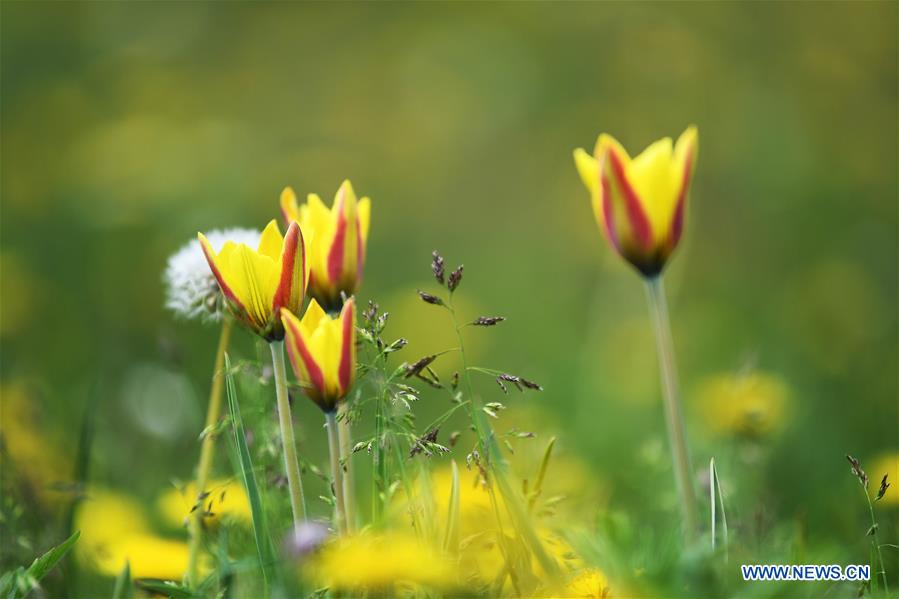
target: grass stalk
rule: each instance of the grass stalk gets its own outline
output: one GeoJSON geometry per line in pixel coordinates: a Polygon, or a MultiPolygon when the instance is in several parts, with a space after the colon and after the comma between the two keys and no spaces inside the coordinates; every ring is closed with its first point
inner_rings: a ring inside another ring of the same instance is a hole
{"type": "MultiPolygon", "coordinates": [[[[210,473],[213,461],[216,434],[213,430],[221,415],[224,378],[222,374],[226,352],[229,344],[234,321],[226,315],[223,319],[214,362],[214,366],[200,455],[196,473],[195,501],[201,501],[210,473]]],[[[187,577],[188,588],[196,589],[199,583],[199,556],[203,533],[203,509],[196,509],[189,520],[189,547],[187,577]]]]}
{"type": "Polygon", "coordinates": [[[880,564],[880,569],[875,574],[879,573],[882,579],[883,587],[885,594],[889,595],[889,588],[886,573],[886,568],[881,549],[881,546],[878,540],[878,526],[869,492],[866,485],[862,484],[863,490],[869,510],[871,521],[871,525],[869,532],[871,538],[872,548],[875,553],[880,564]]]}
{"type": "MultiPolygon", "coordinates": [[[[559,568],[555,560],[548,555],[529,520],[528,513],[506,477],[506,465],[492,429],[484,414],[480,400],[474,394],[465,352],[464,340],[452,302],[452,293],[449,302],[446,306],[451,316],[452,324],[458,339],[460,356],[462,363],[462,377],[470,402],[469,411],[478,440],[481,453],[486,458],[493,480],[499,489],[516,530],[548,576],[554,583],[559,577],[559,568]]],[[[492,493],[492,484],[487,484],[498,519],[498,507],[492,493]]]]}
{"type": "Polygon", "coordinates": [[[325,413],[328,437],[331,475],[331,487],[335,498],[336,514],[336,529],[340,535],[344,534],[347,530],[347,517],[344,499],[344,489],[342,471],[340,464],[340,456],[338,424],[335,411],[325,413]]]}
{"type": "Polygon", "coordinates": [[[270,346],[272,356],[279,422],[285,463],[285,469],[288,482],[294,525],[298,524],[306,519],[305,501],[296,451],[296,445],[288,396],[283,341],[271,341],[270,346]]]}
{"type": "Polygon", "coordinates": [[[645,279],[650,314],[656,340],[665,409],[666,421],[675,477],[681,505],[683,530],[685,538],[688,543],[695,540],[698,530],[698,507],[693,482],[694,478],[689,453],[679,394],[670,322],[662,279],[660,275],[645,279]]]}

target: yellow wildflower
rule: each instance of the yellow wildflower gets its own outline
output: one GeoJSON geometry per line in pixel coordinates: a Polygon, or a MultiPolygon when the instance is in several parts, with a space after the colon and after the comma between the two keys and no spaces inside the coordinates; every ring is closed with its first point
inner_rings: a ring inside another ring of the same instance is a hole
{"type": "Polygon", "coordinates": [[[414,535],[400,532],[387,532],[382,534],[367,534],[339,539],[324,547],[307,565],[307,575],[332,589],[382,591],[393,589],[397,585],[411,585],[435,588],[448,588],[456,582],[451,564],[440,552],[417,539],[414,535]]]}
{"type": "Polygon", "coordinates": [[[573,578],[565,588],[561,596],[567,598],[604,599],[611,597],[610,587],[607,579],[602,571],[595,569],[588,569],[583,571],[573,578]]]}
{"type": "MultiPolygon", "coordinates": [[[[220,481],[210,481],[206,486],[208,494],[198,509],[202,509],[205,515],[204,522],[206,526],[214,526],[225,520],[246,524],[251,523],[251,511],[244,487],[237,481],[220,481]]],[[[167,522],[175,526],[183,525],[197,502],[196,482],[190,482],[185,485],[170,489],[161,495],[157,501],[157,508],[167,522]]]]}
{"type": "Polygon", "coordinates": [[[721,374],[710,377],[700,384],[696,395],[699,408],[709,430],[721,433],[732,433],[754,437],[765,435],[778,429],[784,422],[790,394],[789,389],[784,381],[775,375],[761,372],[754,372],[746,374],[721,374]]]}

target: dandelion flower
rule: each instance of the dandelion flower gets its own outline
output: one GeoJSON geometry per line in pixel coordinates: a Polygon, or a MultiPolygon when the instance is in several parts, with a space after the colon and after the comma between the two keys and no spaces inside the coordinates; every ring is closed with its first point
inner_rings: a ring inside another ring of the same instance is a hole
{"type": "Polygon", "coordinates": [[[177,488],[171,488],[160,496],[157,502],[157,509],[169,523],[176,526],[182,525],[195,508],[204,512],[204,525],[214,526],[225,520],[248,525],[251,521],[251,511],[244,487],[236,481],[210,481],[206,486],[207,495],[203,498],[202,505],[199,505],[195,483],[191,482],[177,488]]]}
{"type": "Polygon", "coordinates": [[[187,568],[188,556],[188,546],[183,540],[159,537],[151,531],[148,519],[140,503],[134,498],[114,491],[102,489],[90,489],[85,500],[78,505],[75,520],[75,528],[81,531],[81,537],[75,547],[75,552],[81,562],[102,575],[113,577],[119,574],[127,562],[133,578],[156,578],[172,580],[180,580],[187,568]]]}
{"type": "Polygon", "coordinates": [[[388,532],[383,534],[345,537],[325,546],[317,556],[308,563],[307,573],[320,583],[334,589],[351,590],[387,591],[398,585],[423,586],[433,588],[446,588],[452,586],[455,580],[450,562],[435,549],[425,544],[413,535],[399,532],[388,532]]]}
{"type": "Polygon", "coordinates": [[[712,376],[701,383],[697,395],[699,408],[709,429],[719,433],[728,433],[749,437],[759,437],[772,433],[782,426],[786,418],[786,410],[790,395],[789,389],[784,381],[775,375],[762,372],[753,372],[746,374],[735,374],[727,373],[712,376]]]}
{"type": "Polygon", "coordinates": [[[565,588],[561,596],[568,598],[601,599],[605,599],[611,596],[608,580],[602,571],[595,569],[588,569],[583,571],[572,579],[565,588]]]}
{"type": "MultiPolygon", "coordinates": [[[[178,316],[189,320],[198,319],[208,322],[220,321],[223,313],[223,299],[217,280],[210,269],[199,239],[193,239],[169,257],[163,279],[166,286],[166,297],[165,306],[178,316]]],[[[242,228],[231,228],[223,230],[214,230],[209,232],[207,239],[216,251],[220,251],[227,240],[255,247],[259,244],[260,234],[258,230],[242,228]]]]}

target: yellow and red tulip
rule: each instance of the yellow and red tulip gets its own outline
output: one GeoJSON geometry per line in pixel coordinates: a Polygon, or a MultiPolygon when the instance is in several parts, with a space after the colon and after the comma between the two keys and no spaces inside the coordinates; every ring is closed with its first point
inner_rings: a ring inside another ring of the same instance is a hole
{"type": "Polygon", "coordinates": [[[353,383],[356,366],[355,327],[355,301],[350,297],[345,303],[338,317],[334,319],[326,313],[315,299],[311,300],[302,320],[286,309],[281,311],[289,360],[304,391],[325,413],[333,412],[341,400],[345,398],[353,383]]]}
{"type": "Polygon", "coordinates": [[[308,273],[304,240],[298,223],[289,224],[287,234],[283,238],[276,223],[273,219],[262,232],[258,246],[255,250],[244,244],[227,241],[218,254],[202,233],[197,233],[211,269],[232,312],[238,320],[269,341],[283,339],[284,333],[280,312],[282,308],[293,311],[299,311],[303,304],[308,273]]]}
{"type": "Polygon", "coordinates": [[[574,150],[574,158],[578,171],[591,196],[595,216],[601,229],[616,251],[646,276],[651,277],[660,273],[680,239],[683,227],[685,207],[698,147],[698,134],[695,126],[689,126],[674,143],[667,137],[653,143],[633,159],[612,136],[604,133],[599,136],[592,156],[583,149],[574,150]]]}
{"type": "Polygon", "coordinates": [[[288,187],[282,192],[280,200],[281,209],[286,222],[298,222],[308,239],[311,269],[309,284],[309,295],[314,298],[328,311],[336,311],[341,305],[342,295],[348,297],[354,294],[362,276],[370,218],[370,200],[366,196],[358,200],[349,180],[345,180],[336,193],[333,205],[329,210],[317,194],[309,194],[305,204],[299,206],[294,191],[288,187]]]}

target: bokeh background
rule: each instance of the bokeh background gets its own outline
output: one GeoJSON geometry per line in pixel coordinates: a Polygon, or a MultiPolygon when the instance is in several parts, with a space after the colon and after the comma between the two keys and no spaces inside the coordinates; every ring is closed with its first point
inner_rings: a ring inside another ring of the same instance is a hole
{"type": "MultiPolygon", "coordinates": [[[[407,360],[453,345],[447,325],[414,292],[430,286],[429,252],[440,248],[450,265],[466,264],[459,305],[468,315],[502,314],[507,323],[469,335],[475,362],[526,375],[544,384],[543,394],[506,397],[488,380],[482,389],[557,432],[566,449],[582,458],[612,506],[639,511],[646,495],[665,495],[670,485],[653,341],[639,278],[609,250],[598,231],[570,154],[576,146],[591,149],[600,130],[614,133],[632,153],[695,122],[700,130],[700,150],[685,236],[666,277],[680,371],[697,466],[716,455],[736,513],[749,537],[775,522],[794,522],[809,544],[856,545],[864,558],[863,509],[843,455],[850,452],[868,463],[899,448],[897,359],[897,4],[893,2],[763,3],[592,3],[386,4],[5,2],[0,7],[0,111],[2,126],[0,245],[3,432],[7,442],[23,421],[40,428],[43,442],[21,441],[17,450],[32,472],[58,472],[58,481],[69,480],[86,412],[94,413],[90,478],[150,500],[172,478],[189,476],[195,461],[217,331],[196,323],[180,323],[164,310],[161,277],[167,256],[202,230],[235,225],[261,227],[277,214],[278,193],[286,185],[330,199],[344,177],[374,202],[362,301],[374,299],[391,312],[391,332],[410,338],[407,360]]],[[[314,406],[297,405],[298,422],[318,421],[314,406]]],[[[248,356],[255,351],[249,335],[239,334],[237,347],[248,356]]],[[[11,532],[41,547],[34,527],[11,532]]],[[[442,412],[425,394],[423,414],[442,412]]],[[[304,440],[319,434],[317,424],[303,427],[304,440]]],[[[450,359],[437,372],[454,370],[450,359]]]]}

